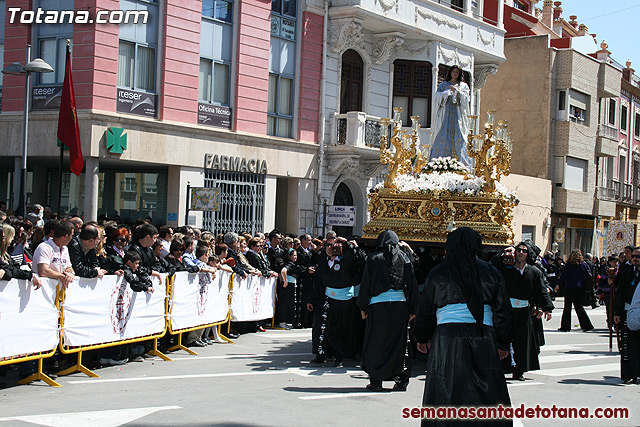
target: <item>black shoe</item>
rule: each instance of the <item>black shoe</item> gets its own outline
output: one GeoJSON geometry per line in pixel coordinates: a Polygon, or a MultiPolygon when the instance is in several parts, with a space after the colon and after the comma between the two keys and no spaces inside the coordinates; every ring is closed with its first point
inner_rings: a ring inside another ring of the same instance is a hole
{"type": "Polygon", "coordinates": [[[570,332],[570,330],[568,329],[558,328],[558,331],[565,332],[570,332]]]}
{"type": "Polygon", "coordinates": [[[407,380],[403,380],[405,381],[400,381],[395,383],[393,387],[393,391],[401,391],[403,392],[407,390],[407,388],[409,381],[407,380]]]}
{"type": "Polygon", "coordinates": [[[635,379],[630,379],[624,380],[624,384],[636,384],[637,382],[638,381],[634,378],[635,379]]]}
{"type": "Polygon", "coordinates": [[[342,367],[343,367],[343,358],[341,357],[336,357],[335,362],[334,360],[333,366],[337,368],[342,367]]]}
{"type": "Polygon", "coordinates": [[[240,334],[232,332],[229,333],[225,335],[227,336],[227,337],[232,339],[236,339],[240,337],[240,334]]]}
{"type": "Polygon", "coordinates": [[[583,332],[587,332],[593,330],[594,328],[592,325],[591,327],[583,329],[583,332]]]}
{"type": "Polygon", "coordinates": [[[523,381],[525,381],[525,377],[524,379],[523,374],[518,374],[514,373],[512,376],[512,380],[523,381]]]}
{"type": "Polygon", "coordinates": [[[367,390],[375,392],[381,392],[386,390],[380,385],[374,384],[376,385],[369,383],[366,387],[367,390]]]}
{"type": "Polygon", "coordinates": [[[318,356],[309,362],[309,363],[313,365],[324,365],[326,360],[325,359],[324,357],[318,356]]]}

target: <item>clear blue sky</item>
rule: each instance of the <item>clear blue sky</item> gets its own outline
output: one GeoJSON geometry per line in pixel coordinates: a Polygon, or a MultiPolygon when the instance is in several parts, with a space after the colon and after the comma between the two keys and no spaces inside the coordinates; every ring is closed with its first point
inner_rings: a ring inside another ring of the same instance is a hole
{"type": "MultiPolygon", "coordinates": [[[[587,26],[591,34],[595,33],[598,45],[605,39],[613,58],[623,66],[629,58],[632,63],[632,68],[636,70],[636,74],[640,74],[640,47],[638,42],[640,38],[640,0],[562,0],[563,18],[568,21],[570,15],[577,15],[577,21],[587,26]]],[[[542,2],[538,2],[540,8],[542,2]]]]}

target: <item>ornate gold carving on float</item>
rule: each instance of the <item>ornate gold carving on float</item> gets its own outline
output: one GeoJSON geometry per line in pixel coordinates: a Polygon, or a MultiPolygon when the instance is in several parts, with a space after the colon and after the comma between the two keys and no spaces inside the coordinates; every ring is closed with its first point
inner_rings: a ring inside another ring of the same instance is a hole
{"type": "MultiPolygon", "coordinates": [[[[369,208],[370,220],[363,228],[365,238],[376,238],[379,233],[387,229],[393,229],[404,241],[445,242],[447,233],[454,227],[467,226],[474,228],[482,235],[484,244],[491,245],[505,245],[513,242],[514,234],[512,229],[513,211],[519,200],[502,186],[496,186],[502,176],[509,175],[512,147],[506,121],[501,121],[494,127],[494,111],[490,111],[482,135],[468,135],[468,154],[476,161],[473,175],[467,170],[446,167],[449,160],[443,162],[446,171],[465,175],[459,180],[467,181],[466,192],[460,191],[424,188],[414,189],[405,185],[399,186],[399,182],[424,181],[426,174],[439,172],[434,166],[427,167],[430,146],[420,146],[418,139],[419,117],[411,117],[413,131],[409,134],[401,129],[400,108],[394,108],[394,120],[381,119],[381,130],[380,161],[389,165],[389,171],[382,187],[371,190],[369,197],[369,208]],[[474,185],[478,186],[477,191],[469,190],[474,185]]],[[[471,130],[477,117],[468,116],[472,123],[471,130]]]]}

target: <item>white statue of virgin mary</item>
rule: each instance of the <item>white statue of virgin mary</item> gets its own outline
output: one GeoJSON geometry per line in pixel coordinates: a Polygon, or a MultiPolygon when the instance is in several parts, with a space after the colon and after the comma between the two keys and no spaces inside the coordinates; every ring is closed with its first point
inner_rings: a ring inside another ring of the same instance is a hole
{"type": "Polygon", "coordinates": [[[436,105],[437,109],[435,121],[432,130],[432,147],[430,155],[430,159],[441,157],[450,157],[455,158],[468,167],[472,168],[472,162],[467,153],[467,136],[469,132],[469,123],[468,116],[470,109],[470,88],[464,81],[464,77],[460,66],[454,65],[448,71],[444,82],[439,85],[436,94],[436,105]]]}

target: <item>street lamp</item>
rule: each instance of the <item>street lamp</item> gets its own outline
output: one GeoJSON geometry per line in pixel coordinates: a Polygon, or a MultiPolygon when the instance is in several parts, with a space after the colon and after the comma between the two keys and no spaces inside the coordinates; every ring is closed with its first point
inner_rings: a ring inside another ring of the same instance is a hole
{"type": "Polygon", "coordinates": [[[2,73],[8,75],[20,75],[25,76],[25,98],[24,107],[23,130],[23,147],[20,192],[20,197],[18,205],[22,208],[24,217],[29,213],[26,211],[27,177],[27,158],[28,136],[28,125],[29,103],[30,73],[47,73],[55,71],[50,65],[38,57],[31,62],[31,45],[26,44],[26,65],[24,66],[17,62],[13,63],[2,70],[2,73]]]}

